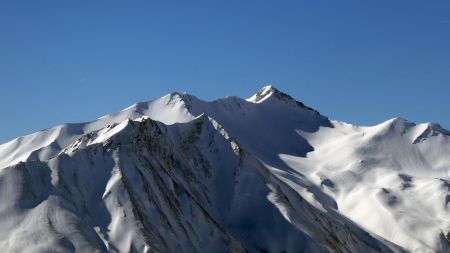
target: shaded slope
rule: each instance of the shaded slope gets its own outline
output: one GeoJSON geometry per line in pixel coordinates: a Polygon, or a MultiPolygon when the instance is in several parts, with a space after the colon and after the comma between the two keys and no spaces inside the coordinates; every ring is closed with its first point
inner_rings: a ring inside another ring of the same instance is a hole
{"type": "Polygon", "coordinates": [[[272,252],[304,250],[308,252],[356,252],[361,250],[390,252],[384,244],[352,225],[351,229],[312,206],[295,193],[290,187],[274,177],[264,165],[231,140],[227,132],[214,120],[204,115],[189,123],[167,126],[149,119],[130,121],[84,136],[48,162],[27,162],[1,170],[0,181],[3,188],[0,197],[2,207],[0,215],[9,218],[10,222],[1,222],[2,229],[12,232],[0,242],[0,248],[9,251],[26,251],[41,252],[57,249],[64,252],[108,251],[113,252],[222,252],[267,251],[272,252]],[[16,238],[11,242],[11,236],[22,235],[16,238]],[[34,238],[34,243],[25,238],[34,238]],[[46,241],[38,236],[45,235],[46,241]],[[108,132],[114,133],[107,138],[108,132]]]}

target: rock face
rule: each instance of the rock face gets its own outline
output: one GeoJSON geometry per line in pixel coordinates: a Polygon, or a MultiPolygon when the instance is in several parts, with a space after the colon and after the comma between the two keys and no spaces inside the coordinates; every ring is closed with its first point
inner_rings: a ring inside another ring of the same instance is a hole
{"type": "Polygon", "coordinates": [[[331,120],[269,85],[247,100],[233,97],[207,102],[187,94],[173,93],[153,101],[136,104],[120,112],[111,114],[91,122],[58,126],[0,145],[0,232],[0,252],[8,252],[431,252],[450,252],[448,239],[450,232],[450,133],[434,124],[416,124],[400,119],[394,119],[373,127],[359,127],[331,120]]]}

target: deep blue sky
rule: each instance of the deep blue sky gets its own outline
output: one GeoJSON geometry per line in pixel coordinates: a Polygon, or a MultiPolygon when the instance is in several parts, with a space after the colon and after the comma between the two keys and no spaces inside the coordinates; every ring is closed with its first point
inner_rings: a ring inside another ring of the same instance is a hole
{"type": "Polygon", "coordinates": [[[207,100],[233,95],[248,97],[265,84],[270,83],[332,118],[363,125],[374,124],[398,116],[417,122],[438,122],[450,129],[450,1],[377,0],[367,1],[260,1],[132,1],[6,0],[0,2],[0,142],[61,123],[87,121],[124,108],[136,102],[154,99],[173,91],[185,91],[207,100]]]}

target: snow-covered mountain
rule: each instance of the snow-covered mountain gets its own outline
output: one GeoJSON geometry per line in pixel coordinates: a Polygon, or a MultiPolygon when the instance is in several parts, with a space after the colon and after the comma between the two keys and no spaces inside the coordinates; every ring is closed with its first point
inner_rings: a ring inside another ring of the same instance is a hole
{"type": "Polygon", "coordinates": [[[58,126],[13,140],[0,146],[0,252],[450,252],[450,132],[435,124],[417,124],[401,119],[392,119],[372,127],[360,127],[332,120],[271,86],[266,86],[247,100],[232,96],[207,103],[189,94],[172,93],[159,99],[134,105],[119,112],[107,115],[91,122],[58,126]]]}

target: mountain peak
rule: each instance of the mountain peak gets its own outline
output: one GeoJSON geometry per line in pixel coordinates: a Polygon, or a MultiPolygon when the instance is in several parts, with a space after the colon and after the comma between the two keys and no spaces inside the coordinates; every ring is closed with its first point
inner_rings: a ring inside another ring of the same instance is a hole
{"type": "Polygon", "coordinates": [[[284,94],[272,85],[267,85],[263,87],[259,90],[259,91],[250,98],[247,100],[254,103],[259,103],[263,101],[268,98],[274,94],[284,94]]]}
{"type": "Polygon", "coordinates": [[[246,100],[253,103],[261,103],[269,99],[270,98],[274,98],[288,104],[293,104],[299,107],[313,112],[317,114],[321,114],[319,112],[312,108],[307,106],[303,103],[299,101],[298,101],[286,93],[283,92],[276,88],[275,86],[271,85],[267,85],[263,87],[258,91],[258,92],[251,97],[246,100]]]}

